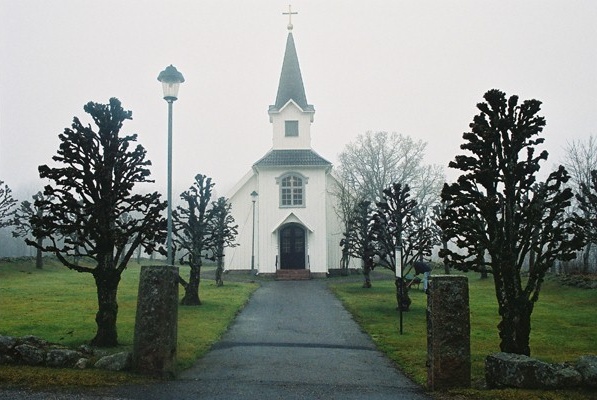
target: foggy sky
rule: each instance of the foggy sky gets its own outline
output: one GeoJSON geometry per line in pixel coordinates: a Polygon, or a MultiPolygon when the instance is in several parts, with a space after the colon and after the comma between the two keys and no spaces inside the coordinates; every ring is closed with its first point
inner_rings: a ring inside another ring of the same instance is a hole
{"type": "MultiPolygon", "coordinates": [[[[272,131],[267,112],[269,104],[274,104],[286,39],[288,1],[164,1],[0,0],[0,180],[7,182],[19,200],[28,199],[45,184],[38,178],[37,165],[50,163],[58,148],[58,137],[75,115],[88,122],[82,106],[89,101],[107,103],[110,97],[120,98],[124,108],[133,111],[133,120],[124,124],[124,133],[138,133],[140,142],[148,151],[154,185],[143,190],[159,190],[165,197],[166,175],[167,106],[156,76],[171,63],[186,77],[174,106],[174,197],[189,187],[198,172],[212,176],[219,194],[225,194],[272,145],[272,131]]],[[[535,98],[543,102],[542,113],[548,122],[544,134],[550,157],[544,169],[560,161],[567,140],[582,139],[595,133],[597,78],[597,1],[464,1],[376,1],[292,1],[294,36],[308,101],[316,110],[312,131],[312,148],[335,164],[344,145],[368,130],[398,132],[428,142],[426,163],[446,166],[459,152],[462,134],[476,113],[476,105],[488,89],[497,88],[525,99],[535,98]]]]}

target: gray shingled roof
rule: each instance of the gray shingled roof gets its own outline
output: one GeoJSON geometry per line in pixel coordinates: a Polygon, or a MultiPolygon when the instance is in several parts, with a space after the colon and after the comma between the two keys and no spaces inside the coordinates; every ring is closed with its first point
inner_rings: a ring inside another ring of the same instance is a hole
{"type": "Polygon", "coordinates": [[[269,107],[269,112],[275,112],[280,110],[291,99],[304,111],[314,111],[313,106],[307,103],[306,96],[301,73],[293,37],[289,31],[280,78],[276,100],[275,104],[269,107]]]}
{"type": "Polygon", "coordinates": [[[263,166],[331,166],[331,163],[320,156],[314,151],[310,149],[299,149],[297,150],[272,150],[254,164],[254,166],[262,167],[263,166]]]}

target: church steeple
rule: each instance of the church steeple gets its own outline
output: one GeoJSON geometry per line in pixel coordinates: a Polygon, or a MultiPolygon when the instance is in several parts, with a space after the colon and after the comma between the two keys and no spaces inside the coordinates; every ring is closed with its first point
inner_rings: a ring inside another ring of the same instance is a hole
{"type": "Polygon", "coordinates": [[[313,106],[307,103],[305,91],[292,32],[289,32],[288,34],[285,52],[275,104],[270,107],[270,112],[275,112],[280,110],[287,104],[289,100],[293,100],[303,111],[314,111],[313,106]]]}
{"type": "Polygon", "coordinates": [[[269,106],[268,112],[273,128],[273,149],[277,150],[290,149],[310,149],[311,145],[310,126],[313,121],[315,110],[307,101],[292,31],[293,27],[290,17],[297,12],[292,12],[289,5],[289,13],[283,13],[289,15],[288,34],[275,104],[269,106]]]}

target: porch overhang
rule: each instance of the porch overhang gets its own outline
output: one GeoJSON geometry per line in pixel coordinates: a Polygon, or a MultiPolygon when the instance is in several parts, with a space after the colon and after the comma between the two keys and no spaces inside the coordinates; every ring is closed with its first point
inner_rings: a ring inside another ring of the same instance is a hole
{"type": "Polygon", "coordinates": [[[305,227],[310,233],[313,233],[314,231],[309,224],[308,224],[301,219],[292,212],[291,212],[277,224],[275,226],[271,233],[275,233],[277,231],[283,226],[290,223],[295,223],[305,227]]]}

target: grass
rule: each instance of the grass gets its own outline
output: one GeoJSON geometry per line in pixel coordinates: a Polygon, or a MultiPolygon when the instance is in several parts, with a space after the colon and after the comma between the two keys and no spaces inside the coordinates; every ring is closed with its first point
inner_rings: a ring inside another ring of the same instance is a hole
{"type": "MultiPolygon", "coordinates": [[[[70,271],[49,258],[43,270],[36,270],[32,261],[0,262],[0,335],[20,336],[33,334],[53,342],[75,347],[87,342],[94,336],[96,327],[94,320],[97,305],[95,286],[91,276],[70,271]]],[[[331,284],[332,289],[379,348],[416,382],[426,386],[426,297],[422,291],[414,289],[409,293],[413,301],[410,312],[404,313],[403,335],[399,335],[398,314],[395,308],[395,287],[392,280],[374,280],[372,289],[362,289],[360,283],[348,282],[343,278],[335,278],[331,284]]],[[[597,327],[597,291],[561,286],[556,280],[548,280],[532,315],[531,349],[534,357],[550,362],[574,361],[579,355],[595,353],[594,335],[597,327]]],[[[580,391],[484,390],[484,359],[489,354],[499,351],[497,304],[491,279],[480,281],[476,275],[470,274],[472,379],[474,388],[433,394],[438,398],[479,399],[547,399],[592,399],[596,394],[580,391]]],[[[217,288],[213,281],[204,279],[201,285],[202,307],[179,307],[178,346],[178,369],[188,368],[220,338],[257,286],[251,283],[226,282],[224,287],[217,288]]],[[[131,374],[94,370],[76,370],[18,366],[0,366],[0,386],[49,387],[116,385],[146,381],[147,378],[131,374]]],[[[120,346],[110,351],[127,351],[132,349],[139,265],[131,262],[119,286],[119,305],[118,328],[120,346]]]]}
{"type": "MultiPolygon", "coordinates": [[[[426,295],[420,290],[414,289],[409,292],[412,302],[410,311],[403,313],[403,335],[399,335],[399,321],[395,300],[395,286],[392,280],[374,281],[372,289],[362,289],[359,283],[335,283],[330,286],[364,330],[369,333],[376,345],[408,375],[416,382],[425,386],[427,377],[426,362],[427,351],[426,324],[426,295]]],[[[549,280],[545,284],[532,316],[531,347],[532,357],[549,362],[573,361],[583,354],[595,354],[597,349],[594,336],[597,329],[597,291],[578,289],[561,285],[555,280],[549,280]]],[[[584,399],[595,398],[595,393],[591,394],[581,391],[484,390],[484,359],[488,354],[499,352],[499,338],[497,328],[499,318],[492,279],[480,280],[477,275],[469,274],[471,334],[472,390],[456,390],[442,394],[474,399],[584,399]]]]}
{"type": "MultiPolygon", "coordinates": [[[[95,284],[90,274],[83,274],[68,270],[53,259],[47,259],[42,270],[35,269],[34,261],[22,260],[0,263],[0,334],[18,337],[32,334],[52,342],[75,348],[91,340],[96,332],[95,316],[97,305],[95,284]]],[[[214,281],[204,279],[201,284],[200,295],[203,304],[198,307],[179,307],[177,366],[179,370],[188,368],[218,340],[257,287],[254,283],[225,282],[224,287],[216,287],[214,281]]],[[[0,366],[0,385],[16,385],[32,387],[39,385],[70,386],[116,384],[146,379],[132,374],[92,370],[83,371],[19,366],[0,366]]],[[[118,293],[119,312],[117,326],[120,346],[106,351],[115,352],[132,350],[139,274],[140,265],[131,263],[123,274],[118,293]]],[[[181,267],[182,276],[187,272],[181,267]]]]}

